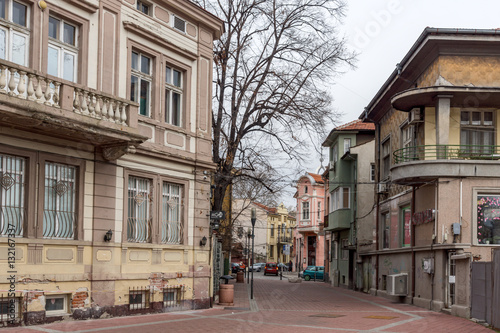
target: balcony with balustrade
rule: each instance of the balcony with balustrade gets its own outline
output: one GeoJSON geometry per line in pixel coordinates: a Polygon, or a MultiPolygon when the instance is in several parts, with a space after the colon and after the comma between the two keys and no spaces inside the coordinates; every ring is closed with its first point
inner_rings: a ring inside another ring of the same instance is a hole
{"type": "Polygon", "coordinates": [[[99,91],[2,60],[0,60],[0,117],[2,126],[6,126],[27,131],[31,133],[49,134],[52,136],[92,145],[101,149],[106,160],[113,160],[126,153],[134,152],[136,146],[148,139],[138,131],[138,104],[122,98],[99,91]]]}
{"type": "Polygon", "coordinates": [[[422,145],[420,146],[407,147],[393,151],[393,159],[394,163],[391,169],[391,182],[404,185],[416,185],[435,180],[441,177],[498,177],[498,169],[500,165],[500,146],[486,145],[422,145]]]}

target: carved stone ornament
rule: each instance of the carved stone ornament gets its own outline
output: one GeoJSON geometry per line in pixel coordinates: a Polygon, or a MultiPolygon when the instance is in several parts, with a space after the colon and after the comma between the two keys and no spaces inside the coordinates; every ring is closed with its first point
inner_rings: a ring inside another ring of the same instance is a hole
{"type": "Polygon", "coordinates": [[[118,146],[104,147],[103,150],[103,156],[106,160],[111,161],[115,160],[121,157],[126,154],[135,154],[136,152],[136,147],[132,146],[125,145],[123,146],[118,146]]]}

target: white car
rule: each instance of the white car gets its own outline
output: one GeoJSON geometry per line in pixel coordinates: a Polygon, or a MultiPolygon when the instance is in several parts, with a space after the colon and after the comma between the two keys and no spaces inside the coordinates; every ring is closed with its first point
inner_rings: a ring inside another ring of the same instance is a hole
{"type": "Polygon", "coordinates": [[[255,263],[254,265],[250,267],[250,271],[254,271],[259,272],[265,267],[265,263],[255,263]]]}

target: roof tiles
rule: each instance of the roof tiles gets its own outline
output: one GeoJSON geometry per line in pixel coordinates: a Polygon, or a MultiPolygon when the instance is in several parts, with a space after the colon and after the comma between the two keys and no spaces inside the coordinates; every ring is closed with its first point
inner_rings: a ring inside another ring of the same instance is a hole
{"type": "Polygon", "coordinates": [[[341,125],[334,129],[337,131],[341,131],[360,130],[375,130],[375,126],[374,123],[365,123],[360,119],[358,119],[342,125],[341,125]]]}

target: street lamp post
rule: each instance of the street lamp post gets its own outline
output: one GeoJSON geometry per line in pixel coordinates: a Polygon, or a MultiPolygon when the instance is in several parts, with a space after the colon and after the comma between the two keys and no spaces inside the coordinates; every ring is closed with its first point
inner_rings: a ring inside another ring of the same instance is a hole
{"type": "Polygon", "coordinates": [[[247,268],[248,266],[247,275],[247,284],[251,283],[250,282],[250,277],[249,279],[250,271],[250,251],[249,246],[250,241],[249,241],[251,236],[251,232],[250,228],[248,228],[247,233],[247,268]]]}
{"type": "MultiPolygon", "coordinates": [[[[252,266],[253,268],[254,260],[254,230],[256,219],[256,209],[254,208],[252,208],[251,213],[252,232],[252,256],[251,260],[252,266]]],[[[251,299],[253,299],[253,270],[252,268],[251,277],[251,299]]]]}

